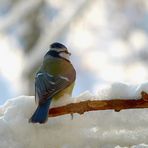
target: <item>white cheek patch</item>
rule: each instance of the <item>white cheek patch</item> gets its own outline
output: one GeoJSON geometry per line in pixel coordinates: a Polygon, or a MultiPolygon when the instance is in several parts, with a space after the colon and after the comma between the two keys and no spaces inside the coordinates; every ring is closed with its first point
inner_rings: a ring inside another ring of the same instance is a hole
{"type": "Polygon", "coordinates": [[[70,58],[69,54],[65,53],[66,52],[62,52],[58,55],[61,55],[59,56],[68,60],[70,59],[70,58]]]}

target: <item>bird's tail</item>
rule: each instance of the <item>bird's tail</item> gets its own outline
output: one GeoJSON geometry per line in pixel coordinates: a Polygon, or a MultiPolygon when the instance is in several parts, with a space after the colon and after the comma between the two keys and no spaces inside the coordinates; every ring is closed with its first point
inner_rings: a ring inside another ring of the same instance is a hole
{"type": "Polygon", "coordinates": [[[48,117],[48,113],[50,104],[52,99],[48,98],[47,102],[44,103],[40,105],[39,104],[36,110],[32,116],[29,120],[29,122],[36,123],[45,123],[47,121],[48,117]]]}

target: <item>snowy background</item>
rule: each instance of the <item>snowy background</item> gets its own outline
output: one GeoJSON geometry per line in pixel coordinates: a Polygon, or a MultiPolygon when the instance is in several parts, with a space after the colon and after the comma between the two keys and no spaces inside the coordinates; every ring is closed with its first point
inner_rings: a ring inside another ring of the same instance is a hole
{"type": "Polygon", "coordinates": [[[76,0],[74,3],[73,0],[25,0],[27,1],[19,0],[0,0],[0,57],[0,104],[4,104],[5,100],[20,95],[34,95],[34,74],[41,63],[43,56],[48,50],[50,44],[55,41],[59,41],[67,46],[72,54],[71,59],[77,71],[77,81],[74,93],[74,97],[86,90],[89,90],[95,93],[99,88],[114,82],[119,81],[134,84],[145,82],[148,78],[147,64],[148,62],[148,49],[147,51],[148,43],[148,27],[147,23],[148,19],[148,4],[147,0],[116,0],[112,1],[104,0],[96,0],[92,1],[88,0],[76,0]]]}
{"type": "MultiPolygon", "coordinates": [[[[27,124],[27,119],[30,115],[33,109],[33,98],[27,97],[8,101],[5,105],[3,105],[7,100],[21,95],[34,96],[34,75],[42,61],[43,55],[48,51],[49,45],[53,42],[58,41],[66,45],[72,54],[71,60],[74,65],[77,72],[77,80],[73,95],[75,97],[87,90],[96,95],[104,93],[111,99],[112,95],[116,97],[123,97],[119,95],[121,89],[130,91],[135,96],[139,96],[139,89],[143,83],[147,81],[148,77],[148,72],[147,68],[148,60],[148,24],[148,0],[116,0],[112,1],[104,0],[59,0],[0,0],[0,105],[2,105],[0,126],[2,126],[0,133],[0,141],[4,140],[4,144],[9,144],[15,147],[34,147],[35,141],[44,140],[42,136],[44,133],[46,138],[51,137],[54,139],[61,134],[63,138],[59,138],[59,143],[56,142],[56,147],[62,147],[66,148],[77,147],[103,147],[107,148],[114,147],[118,145],[127,147],[133,145],[137,145],[143,143],[148,144],[147,126],[148,118],[146,115],[148,110],[124,111],[120,113],[115,113],[111,111],[103,111],[95,113],[89,113],[82,117],[78,116],[71,122],[69,116],[51,119],[52,121],[48,123],[45,127],[38,125],[35,126],[27,124]],[[105,87],[114,88],[114,93],[109,93],[103,91],[105,87]],[[113,82],[122,82],[130,84],[130,88],[124,85],[113,82]],[[57,130],[61,130],[59,135],[55,129],[51,124],[56,124],[57,130]],[[16,132],[16,127],[20,127],[20,131],[16,132]],[[46,130],[52,133],[53,134],[47,135],[46,130]],[[66,130],[67,133],[64,139],[63,134],[66,130]],[[21,141],[20,145],[13,141],[21,141]],[[23,139],[29,140],[24,142],[24,146],[23,145],[23,139]],[[36,129],[39,137],[35,135],[36,129]],[[15,113],[20,109],[20,113],[15,113]],[[5,141],[7,139],[11,140],[9,142],[5,141]],[[25,145],[25,143],[30,143],[30,145],[25,145]],[[32,128],[32,136],[30,133],[32,128]],[[88,145],[89,141],[92,145],[88,145]],[[28,135],[31,136],[30,140],[28,135]]],[[[52,139],[48,144],[52,147],[55,144],[52,139]]],[[[131,98],[131,94],[126,93],[127,97],[131,98]]],[[[106,98],[101,95],[100,99],[106,98]]],[[[1,148],[7,147],[5,145],[1,148]]],[[[145,147],[143,144],[141,147],[145,147]]]]}

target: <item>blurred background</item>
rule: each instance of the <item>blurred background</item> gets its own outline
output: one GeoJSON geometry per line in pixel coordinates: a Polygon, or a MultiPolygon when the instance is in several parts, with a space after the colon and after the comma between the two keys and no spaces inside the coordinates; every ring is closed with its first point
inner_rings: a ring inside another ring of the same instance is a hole
{"type": "Polygon", "coordinates": [[[71,59],[77,72],[77,80],[73,95],[75,96],[86,90],[89,90],[94,93],[100,88],[115,82],[123,82],[133,84],[138,84],[147,81],[148,77],[148,72],[147,68],[148,62],[148,0],[116,0],[112,1],[104,0],[74,0],[11,0],[0,0],[0,104],[3,104],[7,99],[21,95],[34,95],[34,75],[41,63],[44,55],[48,50],[51,43],[57,41],[66,45],[72,54],[71,59]]]}

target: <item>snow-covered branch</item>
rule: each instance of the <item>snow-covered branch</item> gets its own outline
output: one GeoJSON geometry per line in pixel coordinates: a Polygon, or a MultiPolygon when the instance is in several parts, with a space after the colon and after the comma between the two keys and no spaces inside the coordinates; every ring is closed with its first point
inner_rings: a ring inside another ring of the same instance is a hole
{"type": "MultiPolygon", "coordinates": [[[[47,147],[72,147],[96,147],[96,145],[99,147],[108,147],[108,143],[111,148],[115,148],[120,147],[116,145],[122,145],[122,146],[139,144],[140,147],[145,146],[144,144],[140,145],[140,143],[147,143],[148,131],[147,125],[148,123],[148,109],[133,110],[135,108],[148,108],[148,94],[144,92],[148,92],[148,82],[137,85],[129,85],[121,83],[115,83],[106,88],[98,89],[97,93],[93,94],[89,91],[82,92],[82,93],[75,97],[71,97],[67,95],[63,96],[61,99],[53,100],[52,101],[49,117],[57,116],[57,118],[49,118],[46,124],[32,124],[28,123],[28,119],[31,117],[37,106],[35,103],[35,99],[34,96],[22,96],[15,98],[7,100],[4,104],[0,106],[0,131],[1,139],[0,137],[1,148],[9,147],[16,148],[24,147],[31,148],[40,148],[44,146],[47,147]],[[81,114],[89,110],[91,111],[82,116],[75,115],[72,121],[69,114],[75,113],[79,113],[81,114]],[[108,109],[113,109],[117,111],[124,109],[129,109],[132,108],[132,110],[126,110],[119,112],[109,111],[111,110],[103,111],[96,111],[95,109],[99,110],[108,109]],[[60,139],[59,141],[55,140],[55,136],[60,139]],[[68,114],[64,116],[58,116],[64,114],[68,114]],[[90,144],[90,140],[92,141],[90,144]],[[114,99],[119,98],[116,100],[114,99]]],[[[134,148],[133,146],[130,148],[134,148]]]]}
{"type": "Polygon", "coordinates": [[[73,103],[63,106],[52,108],[49,111],[49,117],[53,117],[67,114],[71,114],[76,113],[83,114],[84,112],[100,110],[108,110],[112,109],[118,112],[119,111],[125,109],[131,109],[144,108],[148,108],[148,94],[146,92],[142,91],[141,94],[142,98],[137,100],[133,99],[132,100],[122,99],[104,100],[89,100],[76,103],[73,103]]]}

